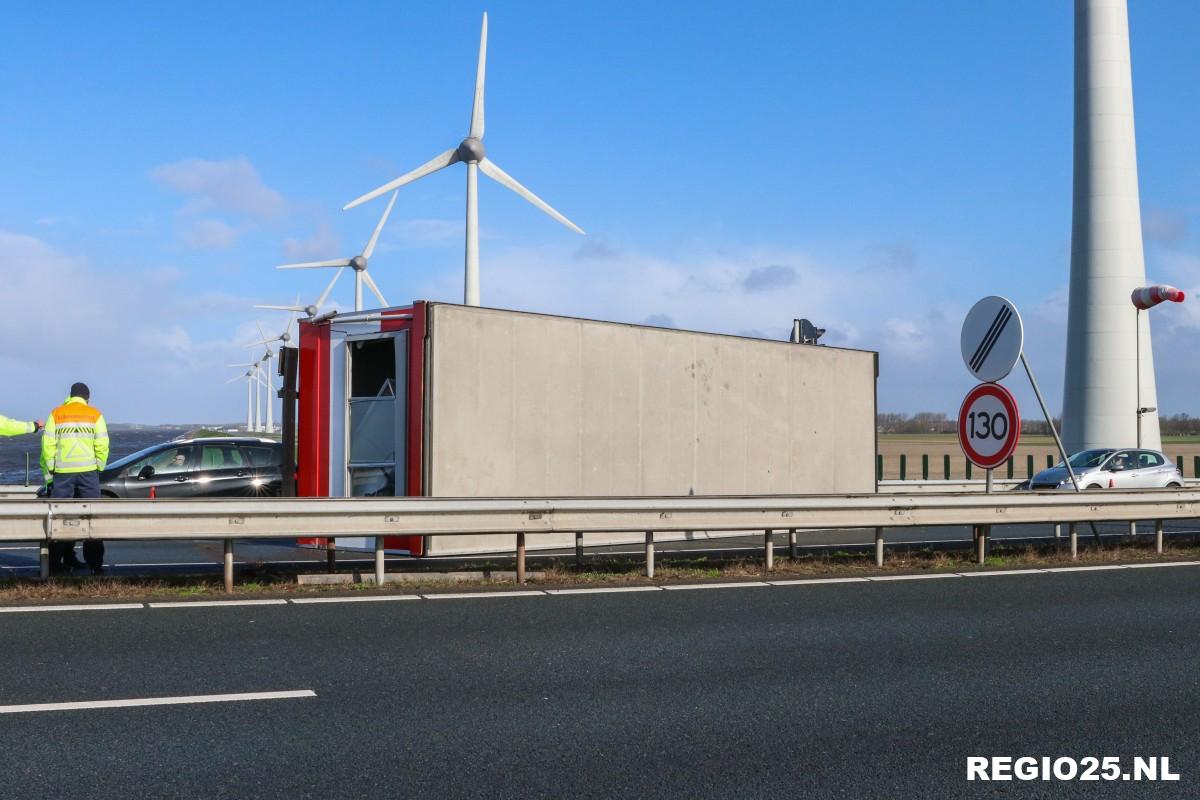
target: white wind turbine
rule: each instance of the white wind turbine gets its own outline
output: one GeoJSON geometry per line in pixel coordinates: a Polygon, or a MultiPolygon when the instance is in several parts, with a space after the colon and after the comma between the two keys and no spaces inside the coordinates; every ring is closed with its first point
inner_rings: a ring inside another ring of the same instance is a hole
{"type": "Polygon", "coordinates": [[[260,324],[255,323],[261,337],[260,341],[249,343],[247,347],[265,346],[265,351],[256,364],[259,373],[257,379],[264,387],[265,418],[265,427],[257,428],[268,433],[274,433],[274,421],[273,410],[276,392],[273,379],[275,354],[270,345],[279,341],[283,347],[291,338],[291,327],[295,320],[294,313],[287,326],[281,334],[272,338],[268,338],[260,324]],[[267,365],[266,370],[261,369],[263,362],[267,365]]]}
{"type": "Polygon", "coordinates": [[[347,210],[460,161],[467,165],[467,192],[464,301],[466,305],[478,306],[480,301],[479,280],[477,179],[478,170],[516,193],[573,231],[583,234],[581,229],[516,180],[488,158],[483,144],[484,128],[484,92],[487,34],[487,14],[484,12],[477,66],[477,76],[468,136],[456,147],[448,150],[406,174],[348,203],[342,210],[347,210]]]}
{"type": "Polygon", "coordinates": [[[391,212],[396,200],[396,192],[392,197],[388,204],[364,250],[358,255],[351,258],[293,264],[279,266],[278,269],[295,269],[335,267],[338,271],[317,305],[321,305],[327,297],[343,268],[350,267],[355,270],[355,299],[354,310],[359,311],[363,310],[363,283],[365,282],[385,308],[389,305],[368,270],[368,262],[372,255],[381,232],[391,212]]]}
{"type": "Polygon", "coordinates": [[[243,375],[236,376],[225,382],[230,384],[240,380],[246,380],[247,396],[247,406],[246,431],[252,432],[257,430],[255,419],[256,405],[254,401],[255,395],[254,389],[257,384],[256,373],[258,362],[253,363],[226,365],[230,367],[244,367],[251,368],[243,375]]]}

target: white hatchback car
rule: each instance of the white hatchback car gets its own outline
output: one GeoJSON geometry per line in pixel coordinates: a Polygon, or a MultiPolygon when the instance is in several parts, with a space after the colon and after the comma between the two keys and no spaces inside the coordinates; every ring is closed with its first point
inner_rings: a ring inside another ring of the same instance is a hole
{"type": "MultiPolygon", "coordinates": [[[[1162,452],[1142,449],[1109,449],[1086,450],[1072,455],[1069,460],[1081,489],[1125,489],[1180,488],[1184,485],[1183,474],[1162,452]]],[[[1029,483],[1029,488],[1036,490],[1074,490],[1065,465],[1061,462],[1054,467],[1037,473],[1029,483]]]]}

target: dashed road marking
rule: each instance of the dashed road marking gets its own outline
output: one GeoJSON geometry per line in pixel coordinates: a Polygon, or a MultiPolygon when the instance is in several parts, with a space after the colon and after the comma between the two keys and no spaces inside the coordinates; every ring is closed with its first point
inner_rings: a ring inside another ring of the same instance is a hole
{"type": "Polygon", "coordinates": [[[317,697],[313,690],[297,690],[291,691],[221,694],[127,699],[8,705],[0,706],[0,714],[76,710],[86,710],[133,707],[229,702],[317,697]]]}
{"type": "Polygon", "coordinates": [[[240,606],[267,605],[287,605],[287,599],[248,599],[245,600],[184,601],[156,602],[147,603],[148,608],[182,608],[205,607],[240,606]]]}

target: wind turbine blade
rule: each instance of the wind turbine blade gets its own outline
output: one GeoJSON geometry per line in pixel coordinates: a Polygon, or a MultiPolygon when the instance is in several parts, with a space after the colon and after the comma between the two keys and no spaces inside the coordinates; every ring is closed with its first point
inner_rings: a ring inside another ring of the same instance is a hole
{"type": "Polygon", "coordinates": [[[262,340],[259,344],[264,344],[269,341],[270,341],[266,335],[261,325],[258,321],[255,321],[255,324],[258,331],[262,340]]]}
{"type": "Polygon", "coordinates": [[[389,307],[389,303],[384,297],[368,271],[364,270],[362,273],[363,280],[378,298],[384,308],[389,307]]]}
{"type": "Polygon", "coordinates": [[[248,376],[243,375],[239,375],[224,382],[227,384],[233,383],[240,380],[246,379],[248,376]]]}
{"type": "Polygon", "coordinates": [[[478,163],[479,168],[482,172],[521,196],[544,212],[572,230],[583,235],[585,232],[512,177],[505,172],[496,164],[488,158],[485,158],[478,163]]]}
{"type": "Polygon", "coordinates": [[[284,305],[255,305],[254,308],[263,309],[296,312],[302,312],[306,310],[306,308],[302,306],[296,305],[282,306],[284,305]]]}
{"type": "Polygon", "coordinates": [[[350,202],[343,207],[343,211],[348,210],[378,197],[386,193],[459,161],[457,146],[442,153],[408,173],[361,196],[350,202]]]}
{"type": "Polygon", "coordinates": [[[488,22],[487,13],[484,11],[481,31],[481,35],[477,67],[477,75],[472,110],[469,137],[482,139],[484,135],[484,93],[486,62],[486,51],[488,22]]]}
{"type": "Polygon", "coordinates": [[[318,299],[315,305],[318,310],[324,307],[326,301],[340,276],[344,272],[344,268],[337,270],[325,289],[318,299]]]}
{"type": "Polygon", "coordinates": [[[366,247],[362,253],[363,258],[369,259],[373,252],[381,232],[390,214],[398,196],[398,189],[393,194],[370,239],[366,247]]]}
{"type": "Polygon", "coordinates": [[[300,263],[277,266],[277,269],[294,269],[311,268],[334,267],[342,267],[350,265],[350,259],[336,259],[325,261],[300,263]]]}
{"type": "Polygon", "coordinates": [[[224,365],[228,368],[247,368],[251,367],[255,365],[254,363],[245,363],[241,364],[234,364],[224,365]]]}

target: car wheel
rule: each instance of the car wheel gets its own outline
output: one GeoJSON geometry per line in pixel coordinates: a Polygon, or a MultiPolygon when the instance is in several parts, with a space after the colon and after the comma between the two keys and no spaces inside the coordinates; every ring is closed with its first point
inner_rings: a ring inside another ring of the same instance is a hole
{"type": "Polygon", "coordinates": [[[1165,488],[1170,489],[1179,489],[1183,488],[1181,484],[1177,482],[1173,481],[1167,484],[1165,488]]]}
{"type": "Polygon", "coordinates": [[[1087,486],[1085,490],[1087,491],[1096,490],[1100,490],[1103,488],[1101,485],[1093,484],[1094,485],[1087,486]]]}
{"type": "Polygon", "coordinates": [[[101,497],[107,499],[118,499],[118,495],[112,492],[108,491],[101,491],[101,497]]]}

